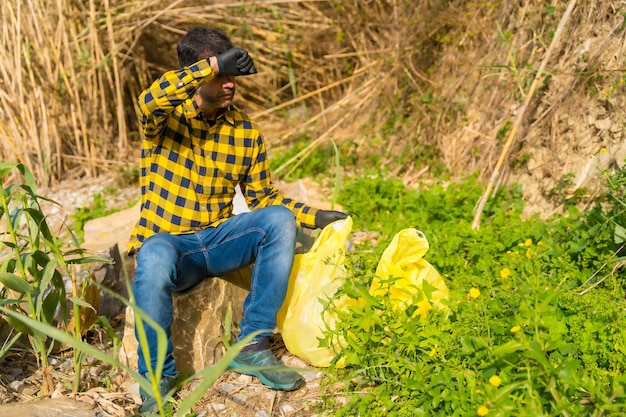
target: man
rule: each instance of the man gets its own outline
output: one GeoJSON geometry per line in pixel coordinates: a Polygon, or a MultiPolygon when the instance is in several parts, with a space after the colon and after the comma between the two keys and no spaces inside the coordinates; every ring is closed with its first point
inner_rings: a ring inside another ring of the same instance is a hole
{"type": "MultiPolygon", "coordinates": [[[[177,47],[180,69],[166,72],[137,98],[137,109],[143,140],[140,165],[141,213],[130,240],[129,253],[137,258],[133,291],[137,305],[166,330],[168,338],[167,353],[159,391],[164,394],[172,387],[176,374],[170,328],[172,321],[172,292],[186,290],[208,277],[220,276],[253,263],[250,291],[244,303],[238,340],[260,331],[236,358],[230,367],[268,367],[280,365],[269,349],[269,337],[276,325],[276,314],[283,303],[294,256],[297,227],[322,228],[333,221],[347,217],[343,212],[316,209],[288,198],[275,189],[270,179],[266,148],[259,128],[246,114],[232,104],[235,93],[235,77],[257,73],[252,59],[246,51],[233,46],[228,37],[220,31],[206,28],[193,28],[183,36],[177,47]],[[238,184],[251,211],[233,216],[233,198],[238,184]]],[[[296,371],[245,371],[259,378],[264,385],[278,390],[295,390],[305,382],[296,371]]],[[[149,366],[155,369],[157,353],[156,331],[145,325],[150,361],[140,347],[138,351],[138,372],[147,376],[149,366]]],[[[156,410],[156,401],[142,390],[142,412],[156,410]]]]}

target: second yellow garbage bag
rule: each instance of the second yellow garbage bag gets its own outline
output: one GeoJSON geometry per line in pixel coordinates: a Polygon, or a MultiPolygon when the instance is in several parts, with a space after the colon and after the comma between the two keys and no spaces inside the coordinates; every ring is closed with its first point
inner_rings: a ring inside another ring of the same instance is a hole
{"type": "Polygon", "coordinates": [[[324,306],[322,301],[330,299],[342,284],[345,277],[344,263],[345,253],[349,235],[352,229],[352,219],[349,217],[330,224],[323,229],[308,252],[295,255],[286,298],[277,316],[277,326],[282,335],[286,347],[290,352],[314,366],[321,367],[329,366],[336,353],[326,347],[320,347],[319,339],[323,338],[323,330],[332,320],[329,316],[324,314],[324,306]]]}
{"type": "Polygon", "coordinates": [[[400,309],[406,308],[410,305],[418,306],[415,312],[425,318],[428,311],[435,307],[445,311],[449,309],[446,302],[448,298],[449,290],[439,273],[432,265],[423,258],[429,248],[429,244],[423,233],[413,228],[408,228],[397,233],[379,260],[375,275],[370,287],[370,293],[373,295],[388,294],[395,306],[400,309]]]}

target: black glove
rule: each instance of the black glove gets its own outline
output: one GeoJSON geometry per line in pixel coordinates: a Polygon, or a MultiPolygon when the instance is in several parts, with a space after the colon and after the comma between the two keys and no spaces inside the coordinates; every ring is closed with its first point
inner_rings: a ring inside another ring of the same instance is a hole
{"type": "Polygon", "coordinates": [[[253,60],[245,50],[238,48],[232,48],[216,56],[216,58],[219,70],[219,75],[234,76],[243,76],[257,73],[253,60]]]}
{"type": "Polygon", "coordinates": [[[318,228],[322,228],[322,229],[331,223],[338,220],[344,219],[349,216],[345,213],[339,211],[327,210],[318,210],[315,217],[315,227],[318,228]]]}

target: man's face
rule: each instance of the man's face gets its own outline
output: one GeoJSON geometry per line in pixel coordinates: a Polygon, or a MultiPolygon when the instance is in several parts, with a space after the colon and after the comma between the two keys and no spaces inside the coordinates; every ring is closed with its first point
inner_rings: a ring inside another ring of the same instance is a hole
{"type": "Polygon", "coordinates": [[[223,109],[229,106],[233,101],[235,93],[235,88],[234,77],[230,76],[223,76],[219,75],[208,82],[197,90],[195,100],[199,107],[208,118],[213,119],[216,117],[220,109],[223,109]]]}

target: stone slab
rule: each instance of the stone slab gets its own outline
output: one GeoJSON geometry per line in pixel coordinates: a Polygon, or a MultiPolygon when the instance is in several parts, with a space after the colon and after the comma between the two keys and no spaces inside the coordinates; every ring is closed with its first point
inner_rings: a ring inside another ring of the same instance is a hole
{"type": "Polygon", "coordinates": [[[0,416],[5,417],[94,417],[97,415],[95,406],[90,404],[80,402],[67,398],[55,398],[53,399],[45,399],[0,405],[0,416]]]}

